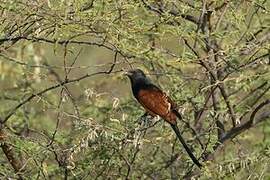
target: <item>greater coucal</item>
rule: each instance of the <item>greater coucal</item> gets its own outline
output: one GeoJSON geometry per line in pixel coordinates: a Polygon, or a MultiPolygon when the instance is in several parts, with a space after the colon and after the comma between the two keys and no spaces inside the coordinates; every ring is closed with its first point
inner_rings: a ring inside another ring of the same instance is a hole
{"type": "Polygon", "coordinates": [[[128,76],[131,82],[132,90],[133,94],[138,101],[144,108],[148,114],[152,116],[156,116],[158,115],[171,125],[178,138],[184,147],[189,156],[192,160],[199,168],[202,166],[192,152],[181,135],[181,134],[177,125],[177,118],[182,119],[182,118],[179,112],[178,112],[176,104],[159,88],[151,82],[151,80],[147,77],[146,76],[142,70],[138,69],[134,69],[134,70],[127,71],[125,74],[128,76]]]}

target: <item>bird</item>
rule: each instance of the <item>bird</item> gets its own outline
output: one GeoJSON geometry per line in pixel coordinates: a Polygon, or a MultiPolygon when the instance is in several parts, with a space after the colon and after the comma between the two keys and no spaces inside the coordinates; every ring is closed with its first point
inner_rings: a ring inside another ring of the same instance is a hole
{"type": "Polygon", "coordinates": [[[188,146],[181,134],[179,129],[177,125],[177,119],[182,119],[182,115],[178,112],[176,103],[173,102],[171,98],[150,80],[141,69],[132,69],[123,73],[129,77],[131,83],[131,87],[133,95],[142,106],[145,109],[146,113],[154,117],[159,116],[163,119],[170,124],[176,135],[179,140],[182,144],[187,153],[195,165],[196,164],[200,169],[202,166],[198,159],[194,155],[190,148],[188,146]]]}

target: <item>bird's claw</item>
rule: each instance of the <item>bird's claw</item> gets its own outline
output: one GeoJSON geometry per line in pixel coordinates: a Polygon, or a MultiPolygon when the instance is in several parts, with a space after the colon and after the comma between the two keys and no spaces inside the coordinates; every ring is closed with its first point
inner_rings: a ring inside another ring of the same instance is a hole
{"type": "Polygon", "coordinates": [[[148,114],[146,113],[140,117],[137,121],[137,123],[141,126],[146,124],[149,119],[148,114]]]}

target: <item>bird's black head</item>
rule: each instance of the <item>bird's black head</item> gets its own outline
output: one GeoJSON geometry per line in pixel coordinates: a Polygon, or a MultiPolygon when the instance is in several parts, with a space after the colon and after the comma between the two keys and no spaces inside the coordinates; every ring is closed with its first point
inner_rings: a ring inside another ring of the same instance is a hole
{"type": "Polygon", "coordinates": [[[126,72],[125,71],[125,76],[126,74],[129,78],[131,82],[133,93],[135,93],[136,94],[139,89],[144,88],[149,85],[151,84],[151,82],[149,78],[147,78],[145,74],[142,70],[138,69],[132,69],[134,70],[130,70],[126,72]]]}
{"type": "Polygon", "coordinates": [[[126,75],[132,80],[134,80],[146,78],[146,76],[142,70],[138,69],[133,69],[128,71],[124,74],[126,75]]]}

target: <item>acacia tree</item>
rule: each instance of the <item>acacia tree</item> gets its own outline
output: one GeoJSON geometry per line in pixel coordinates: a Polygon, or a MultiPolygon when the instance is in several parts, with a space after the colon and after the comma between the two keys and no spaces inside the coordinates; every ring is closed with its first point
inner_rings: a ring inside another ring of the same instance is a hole
{"type": "Polygon", "coordinates": [[[54,179],[58,178],[71,179],[114,179],[118,178],[135,179],[218,178],[230,177],[239,178],[260,178],[269,176],[269,127],[270,87],[269,12],[270,2],[265,0],[239,1],[203,1],[104,0],[77,0],[55,1],[1,0],[0,7],[1,19],[0,44],[1,99],[0,118],[1,163],[0,174],[1,178],[19,178],[54,179]],[[194,166],[179,144],[170,128],[161,120],[156,121],[150,118],[143,122],[140,118],[144,112],[131,97],[128,81],[120,74],[124,70],[137,67],[144,69],[154,82],[166,90],[178,104],[184,118],[178,124],[186,140],[204,166],[201,170],[194,166]]]}

